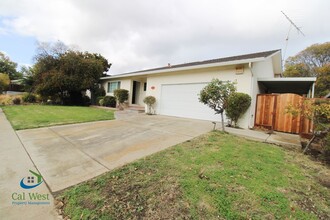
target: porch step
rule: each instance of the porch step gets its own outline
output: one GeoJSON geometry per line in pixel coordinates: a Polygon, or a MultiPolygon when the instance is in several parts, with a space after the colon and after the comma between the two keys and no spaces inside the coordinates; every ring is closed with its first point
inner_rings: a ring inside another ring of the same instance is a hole
{"type": "Polygon", "coordinates": [[[145,107],[141,106],[129,106],[129,107],[124,110],[126,111],[130,111],[140,113],[144,113],[145,111],[145,107]]]}

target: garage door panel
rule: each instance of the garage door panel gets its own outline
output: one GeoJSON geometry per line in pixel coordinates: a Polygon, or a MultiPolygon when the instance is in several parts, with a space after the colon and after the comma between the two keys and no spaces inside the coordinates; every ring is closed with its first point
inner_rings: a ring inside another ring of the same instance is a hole
{"type": "Polygon", "coordinates": [[[200,92],[208,83],[198,83],[196,84],[180,84],[162,85],[161,97],[160,102],[160,114],[165,115],[181,117],[200,119],[206,120],[219,121],[220,119],[220,115],[215,115],[213,110],[212,110],[207,106],[199,102],[198,97],[200,92]]]}

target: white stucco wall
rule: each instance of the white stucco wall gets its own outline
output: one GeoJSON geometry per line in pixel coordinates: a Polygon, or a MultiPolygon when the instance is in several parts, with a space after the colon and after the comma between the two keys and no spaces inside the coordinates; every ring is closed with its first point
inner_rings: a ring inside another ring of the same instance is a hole
{"type": "Polygon", "coordinates": [[[259,78],[274,78],[274,71],[278,69],[278,66],[277,68],[273,67],[278,65],[274,65],[273,60],[274,62],[273,58],[269,58],[264,61],[255,62],[250,66],[251,68],[252,79],[251,80],[251,99],[252,97],[250,109],[248,110],[249,114],[249,126],[251,129],[254,125],[256,108],[256,98],[257,94],[265,93],[264,92],[263,88],[260,87],[257,80],[259,78]]]}
{"type": "MultiPolygon", "coordinates": [[[[167,74],[155,75],[148,76],[147,81],[148,88],[147,89],[147,96],[151,95],[152,96],[156,97],[157,102],[155,108],[156,108],[156,112],[160,112],[159,106],[159,102],[161,95],[161,86],[165,84],[173,84],[196,83],[206,83],[210,82],[213,78],[217,78],[224,81],[228,81],[237,82],[237,91],[240,92],[246,93],[250,95],[251,89],[250,85],[251,79],[251,73],[247,64],[244,68],[244,74],[236,74],[236,66],[218,67],[208,68],[195,70],[191,70],[176,72],[172,72],[167,74]],[[154,89],[150,88],[154,87],[154,89]]],[[[239,125],[244,128],[247,128],[249,123],[249,115],[244,115],[240,121],[239,120],[239,125]]]]}
{"type": "MultiPolygon", "coordinates": [[[[254,125],[256,102],[256,95],[264,91],[258,86],[257,78],[274,78],[274,67],[272,58],[269,58],[263,61],[253,62],[252,65],[244,64],[244,70],[243,74],[236,74],[236,65],[217,67],[212,67],[189,70],[177,71],[166,73],[154,73],[149,75],[135,76],[126,76],[126,77],[110,79],[103,82],[103,86],[107,92],[107,87],[109,81],[121,81],[121,89],[127,89],[129,92],[129,104],[132,104],[132,98],[133,80],[141,82],[140,93],[141,91],[142,96],[140,96],[139,104],[143,106],[142,100],[144,96],[148,96],[150,95],[155,97],[157,101],[155,106],[156,112],[160,112],[159,102],[161,95],[161,89],[163,84],[175,84],[198,83],[209,83],[214,77],[224,81],[228,81],[237,82],[237,91],[245,93],[250,95],[252,99],[251,105],[243,117],[239,121],[239,126],[243,128],[252,128],[254,125]],[[143,84],[146,80],[147,84],[147,91],[143,92],[143,84]]],[[[111,93],[107,93],[107,95],[114,95],[111,93]]]]}
{"type": "Polygon", "coordinates": [[[269,58],[264,61],[254,62],[253,65],[253,70],[254,76],[261,78],[274,78],[274,69],[272,61],[272,58],[269,58]]]}

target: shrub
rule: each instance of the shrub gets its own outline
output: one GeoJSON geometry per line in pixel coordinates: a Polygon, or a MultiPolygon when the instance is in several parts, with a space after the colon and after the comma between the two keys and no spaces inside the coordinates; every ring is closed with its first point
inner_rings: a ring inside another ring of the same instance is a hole
{"type": "Polygon", "coordinates": [[[13,97],[9,95],[0,95],[0,105],[11,105],[12,103],[12,101],[13,97]]]}
{"type": "Polygon", "coordinates": [[[82,102],[83,106],[87,106],[91,105],[91,100],[89,96],[85,95],[82,97],[82,102]]]}
{"type": "Polygon", "coordinates": [[[105,96],[103,99],[103,106],[110,107],[116,107],[116,98],[112,96],[105,96]]]}
{"type": "Polygon", "coordinates": [[[143,102],[146,104],[147,104],[148,108],[148,110],[147,114],[152,114],[151,111],[152,107],[155,103],[156,102],[156,98],[153,96],[148,96],[144,98],[143,102]]]}
{"type": "Polygon", "coordinates": [[[95,90],[94,95],[98,97],[103,96],[103,98],[106,94],[106,92],[104,88],[102,87],[97,87],[95,90]]]}
{"type": "Polygon", "coordinates": [[[122,89],[116,89],[114,92],[114,96],[115,96],[119,104],[121,104],[125,102],[127,99],[128,101],[128,90],[122,89]]]}
{"type": "Polygon", "coordinates": [[[94,88],[93,88],[90,90],[91,94],[91,104],[95,105],[99,105],[99,102],[101,98],[98,97],[102,97],[103,98],[106,94],[106,92],[102,86],[100,88],[99,85],[95,85],[94,88]]]}
{"type": "Polygon", "coordinates": [[[226,115],[233,123],[234,121],[234,126],[237,127],[237,123],[239,119],[247,110],[251,104],[251,98],[248,94],[235,92],[229,96],[228,102],[227,104],[226,115]]]}
{"type": "Polygon", "coordinates": [[[99,103],[100,106],[104,106],[104,99],[100,99],[98,103],[99,103]]]}
{"type": "Polygon", "coordinates": [[[0,73],[0,94],[7,89],[10,83],[9,75],[8,74],[0,73]]]}
{"type": "MultiPolygon", "coordinates": [[[[104,99],[105,96],[98,96],[96,99],[96,104],[101,106],[104,105],[99,102],[104,99]]],[[[103,101],[102,102],[103,104],[103,101]]]]}
{"type": "Polygon", "coordinates": [[[29,93],[25,93],[22,97],[22,101],[26,103],[35,103],[37,100],[37,98],[35,94],[29,93]]]}
{"type": "Polygon", "coordinates": [[[20,105],[21,103],[21,98],[19,97],[15,97],[12,101],[14,105],[20,105]]]}

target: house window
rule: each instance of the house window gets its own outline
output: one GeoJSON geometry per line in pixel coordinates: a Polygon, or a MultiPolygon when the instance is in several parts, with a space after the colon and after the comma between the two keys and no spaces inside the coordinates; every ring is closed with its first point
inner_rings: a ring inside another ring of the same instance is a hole
{"type": "Polygon", "coordinates": [[[143,91],[146,91],[147,89],[147,83],[145,82],[144,84],[143,91]]]}
{"type": "Polygon", "coordinates": [[[110,93],[112,93],[115,91],[113,90],[120,89],[120,81],[115,81],[117,82],[109,82],[108,85],[108,91],[106,92],[110,93]]]}

